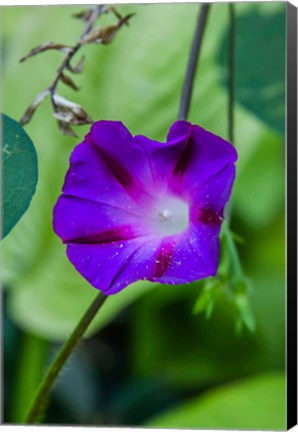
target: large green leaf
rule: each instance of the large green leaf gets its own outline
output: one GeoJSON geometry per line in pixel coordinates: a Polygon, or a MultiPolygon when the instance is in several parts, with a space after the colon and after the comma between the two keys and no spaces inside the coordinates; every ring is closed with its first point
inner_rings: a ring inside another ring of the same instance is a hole
{"type": "Polygon", "coordinates": [[[240,175],[236,180],[234,190],[234,205],[238,215],[250,225],[252,229],[259,228],[263,229],[271,223],[279,212],[284,208],[285,202],[285,196],[284,192],[285,184],[285,159],[283,143],[278,137],[271,133],[267,132],[247,161],[240,175]]]}
{"type": "MultiPolygon", "coordinates": [[[[121,119],[133,133],[145,134],[156,139],[164,139],[170,124],[176,119],[181,88],[198,8],[196,4],[140,5],[121,6],[121,12],[137,12],[128,29],[124,27],[110,46],[85,46],[86,64],[84,74],[74,78],[82,88],[77,94],[65,87],[61,87],[60,94],[81,104],[94,119],[121,119]]],[[[77,141],[60,135],[48,105],[44,102],[27,128],[37,145],[39,160],[40,179],[34,201],[14,231],[5,242],[3,257],[5,283],[10,289],[10,310],[16,322],[27,330],[51,339],[63,339],[74,326],[96,292],[73,268],[67,260],[63,246],[52,231],[52,209],[60,193],[70,154],[77,141]]],[[[61,53],[51,52],[42,54],[21,64],[17,61],[33,47],[46,40],[54,40],[72,43],[81,30],[79,22],[67,18],[79,8],[62,6],[45,8],[8,8],[3,11],[3,19],[8,51],[5,67],[5,90],[3,101],[6,111],[19,118],[27,106],[38,92],[50,83],[59,63],[61,53]],[[10,94],[22,95],[21,101],[16,105],[10,94]],[[34,33],[23,31],[27,28],[31,28],[34,22],[34,33]],[[14,22],[13,30],[8,24],[14,22]],[[54,30],[53,22],[58,23],[54,30]]],[[[228,10],[226,5],[218,4],[212,7],[202,51],[191,111],[190,120],[226,138],[227,124],[226,108],[227,94],[220,84],[221,70],[216,65],[215,59],[218,45],[227,26],[228,10]]],[[[264,125],[246,111],[236,108],[237,120],[236,140],[239,156],[237,181],[241,180],[241,173],[267,133],[264,125]]],[[[114,317],[116,313],[155,285],[137,284],[108,300],[90,329],[89,336],[114,317]]],[[[75,130],[82,139],[87,127],[75,130]]]]}
{"type": "MultiPolygon", "coordinates": [[[[280,2],[277,8],[272,9],[272,14],[268,8],[266,13],[260,13],[260,8],[252,8],[244,13],[238,14],[239,8],[235,7],[236,13],[235,30],[236,28],[235,43],[235,92],[236,100],[270,126],[284,135],[285,127],[285,77],[286,43],[286,4],[280,2]]],[[[223,67],[223,77],[226,77],[227,40],[229,35],[226,34],[218,51],[219,62],[223,67]]]]}
{"type": "Polygon", "coordinates": [[[282,430],[286,429],[286,392],[285,373],[273,373],[265,375],[255,376],[209,391],[205,394],[150,421],[147,426],[160,428],[191,429],[220,429],[239,430],[244,429],[255,430],[282,430]]]}
{"type": "Polygon", "coordinates": [[[36,188],[38,174],[37,163],[37,155],[33,144],[30,138],[18,122],[3,114],[2,119],[3,136],[2,151],[3,177],[2,189],[3,193],[2,197],[3,209],[3,238],[7,235],[16,224],[28,208],[31,200],[36,188]]]}
{"type": "MultiPolygon", "coordinates": [[[[97,292],[72,269],[68,268],[70,264],[64,262],[63,250],[61,254],[58,247],[55,263],[49,262],[50,267],[53,272],[57,271],[61,278],[57,285],[57,277],[53,274],[46,272],[36,275],[37,279],[31,278],[23,283],[21,289],[18,289],[10,298],[10,312],[16,323],[30,332],[36,335],[49,339],[60,340],[68,337],[85,311],[97,294],[97,292]],[[37,285],[40,289],[35,289],[37,285]]],[[[140,282],[132,285],[117,295],[112,296],[105,302],[100,311],[93,320],[86,332],[85,337],[89,336],[103,327],[111,321],[121,310],[151,289],[155,285],[147,283],[140,282]]]]}

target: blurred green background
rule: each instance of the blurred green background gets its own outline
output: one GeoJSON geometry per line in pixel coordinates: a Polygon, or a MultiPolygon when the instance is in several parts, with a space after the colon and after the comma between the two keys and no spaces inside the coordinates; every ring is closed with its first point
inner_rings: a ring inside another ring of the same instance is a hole
{"type": "MultiPolygon", "coordinates": [[[[43,423],[103,425],[145,425],[159,427],[189,428],[282,429],[286,428],[285,363],[285,205],[284,186],[285,54],[285,2],[236,3],[236,60],[235,144],[238,150],[237,175],[232,197],[232,229],[243,240],[237,245],[244,270],[252,285],[251,301],[256,321],[256,333],[244,329],[240,334],[235,331],[235,312],[226,295],[219,295],[210,319],[192,312],[202,288],[202,283],[180,286],[160,286],[143,282],[134,284],[108,300],[92,324],[86,338],[69,361],[51,396],[43,423]]],[[[47,366],[97,292],[68,263],[63,246],[52,230],[52,208],[60,192],[71,151],[87,131],[88,127],[76,127],[77,138],[61,136],[47,100],[41,105],[26,129],[36,147],[39,165],[39,178],[36,193],[27,212],[3,242],[4,370],[4,420],[7,424],[20,422],[37,385],[47,366]]],[[[120,13],[136,12],[129,27],[123,27],[110,46],[86,46],[82,50],[86,56],[85,72],[73,78],[82,89],[77,93],[60,83],[59,94],[84,106],[93,119],[117,119],[122,121],[133,134],[144,134],[154,139],[163,140],[171,124],[177,117],[181,90],[199,5],[194,4],[119,5],[120,13]]],[[[38,93],[50,84],[63,57],[60,52],[46,52],[21,64],[18,60],[34,47],[46,41],[74,44],[85,25],[70,16],[83,8],[78,6],[2,7],[2,32],[3,112],[18,120],[38,93]]],[[[228,4],[212,4],[203,44],[189,120],[227,139],[227,56],[228,4]]],[[[100,19],[106,23],[115,21],[110,15],[100,19]]]]}

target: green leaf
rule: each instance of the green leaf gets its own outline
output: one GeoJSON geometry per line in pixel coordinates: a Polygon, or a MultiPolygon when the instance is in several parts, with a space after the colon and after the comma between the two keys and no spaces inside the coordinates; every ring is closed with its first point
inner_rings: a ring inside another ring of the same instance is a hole
{"type": "Polygon", "coordinates": [[[216,278],[212,278],[209,280],[207,280],[194,306],[193,311],[194,314],[205,312],[207,320],[211,316],[216,298],[218,296],[221,285],[221,282],[216,278]]]}
{"type": "Polygon", "coordinates": [[[38,177],[37,158],[36,152],[33,144],[30,138],[21,126],[17,122],[6,115],[2,114],[3,139],[2,152],[3,174],[3,193],[2,197],[3,203],[3,238],[7,235],[16,224],[28,208],[31,200],[35,192],[38,177]]]}
{"type": "Polygon", "coordinates": [[[236,291],[234,295],[234,303],[239,314],[239,318],[237,324],[237,330],[241,330],[243,324],[252,332],[256,332],[256,323],[254,314],[249,300],[248,293],[248,282],[245,280],[239,280],[236,284],[236,291]]]}
{"type": "MultiPolygon", "coordinates": [[[[237,101],[271,127],[283,135],[285,130],[285,69],[286,47],[285,41],[286,33],[286,4],[280,4],[278,9],[271,13],[269,8],[260,13],[260,7],[253,8],[245,13],[237,13],[242,10],[236,6],[236,21],[235,26],[236,30],[235,45],[235,96],[237,101]]],[[[227,44],[228,34],[227,32],[218,51],[218,62],[223,68],[224,83],[226,83],[227,44]]]]}
{"type": "MultiPolygon", "coordinates": [[[[97,291],[92,287],[73,269],[68,269],[68,263],[63,265],[68,271],[64,278],[59,270],[53,262],[50,268],[54,271],[57,269],[59,275],[63,277],[57,285],[57,279],[54,274],[51,278],[49,273],[45,273],[45,278],[38,276],[32,287],[26,282],[22,285],[22,289],[18,289],[9,299],[10,313],[15,322],[22,328],[35,335],[51,340],[62,340],[68,337],[85,311],[97,294],[97,291]]],[[[123,309],[153,288],[154,284],[142,282],[137,282],[116,295],[110,296],[101,308],[100,311],[92,321],[84,336],[88,337],[101,329],[117,316],[123,309]]],[[[58,257],[63,261],[63,257],[57,248],[58,257]]],[[[32,279],[29,280],[31,285],[32,279]]],[[[59,266],[57,261],[56,265],[59,266]]]]}
{"type": "MultiPolygon", "coordinates": [[[[74,95],[70,89],[64,88],[63,95],[84,107],[95,120],[102,119],[121,120],[135,134],[144,134],[152,138],[164,140],[170,126],[176,118],[185,69],[198,10],[198,4],[128,5],[120,8],[123,13],[137,12],[129,28],[123,28],[110,46],[91,45],[85,48],[86,60],[84,73],[79,77],[83,89],[74,95]]],[[[67,260],[64,247],[54,234],[52,227],[52,209],[60,193],[72,149],[88,131],[88,127],[78,127],[75,132],[81,136],[78,140],[60,135],[46,100],[39,108],[28,128],[37,148],[40,179],[35,197],[28,211],[4,243],[3,252],[4,283],[10,288],[9,298],[10,311],[15,320],[23,329],[50,339],[64,339],[97,293],[72,266],[67,260]]],[[[72,41],[81,31],[76,20],[66,18],[79,9],[75,6],[46,8],[6,8],[3,12],[6,38],[11,48],[6,61],[6,77],[3,104],[7,112],[19,118],[38,92],[50,83],[61,59],[57,53],[48,53],[24,63],[19,64],[18,60],[32,48],[46,40],[72,41]],[[63,14],[68,24],[53,29],[53,22],[58,22],[63,14]],[[11,94],[23,95],[17,105],[11,94]],[[31,28],[34,21],[34,32],[24,32],[24,28],[31,28]],[[18,79],[21,73],[24,79],[18,79]]],[[[226,92],[220,84],[221,72],[216,66],[216,52],[227,24],[227,5],[213,4],[204,39],[190,116],[190,120],[224,137],[227,135],[226,92]]],[[[252,114],[237,109],[237,124],[236,139],[239,158],[237,165],[237,177],[245,168],[247,162],[264,137],[264,127],[252,114]]],[[[88,334],[94,333],[123,309],[150,290],[154,285],[135,284],[107,301],[90,328],[88,334]]]]}
{"type": "Polygon", "coordinates": [[[245,220],[248,225],[253,229],[257,227],[264,229],[273,221],[279,211],[283,210],[285,203],[284,193],[285,189],[284,147],[284,142],[272,134],[268,133],[263,138],[254,152],[248,159],[246,164],[241,173],[236,180],[234,187],[234,208],[238,215],[245,220]]]}
{"type": "Polygon", "coordinates": [[[286,386],[284,373],[272,373],[252,377],[212,390],[197,398],[181,406],[167,412],[152,420],[146,426],[158,428],[193,429],[220,429],[239,430],[243,429],[256,430],[286,430],[286,386]]]}
{"type": "Polygon", "coordinates": [[[216,300],[221,296],[234,305],[236,322],[236,329],[238,333],[242,329],[243,325],[253,333],[256,328],[255,320],[248,296],[251,291],[251,287],[247,278],[243,272],[238,251],[234,240],[234,236],[226,222],[222,227],[221,236],[221,247],[220,262],[216,276],[203,280],[204,286],[195,304],[193,311],[194,314],[198,313],[205,312],[206,318],[210,318],[216,300]]]}

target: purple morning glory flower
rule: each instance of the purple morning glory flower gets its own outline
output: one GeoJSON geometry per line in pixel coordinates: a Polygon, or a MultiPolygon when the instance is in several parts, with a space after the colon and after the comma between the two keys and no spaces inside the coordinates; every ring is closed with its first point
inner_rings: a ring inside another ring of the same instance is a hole
{"type": "Polygon", "coordinates": [[[219,235],[225,205],[229,198],[235,176],[235,165],[237,154],[233,146],[221,138],[187,121],[176,121],[170,129],[165,144],[142,136],[133,137],[121,122],[100,121],[93,124],[84,141],[75,148],[72,154],[62,193],[54,209],[54,230],[66,245],[68,258],[79,272],[96,288],[108,295],[117,293],[128,285],[140,279],[169,284],[187,283],[216,274],[219,260],[219,235]]]}

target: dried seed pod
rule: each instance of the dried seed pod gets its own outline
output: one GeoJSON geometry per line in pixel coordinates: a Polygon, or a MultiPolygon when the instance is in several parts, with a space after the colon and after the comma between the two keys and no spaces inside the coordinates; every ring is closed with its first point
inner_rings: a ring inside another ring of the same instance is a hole
{"type": "MultiPolygon", "coordinates": [[[[114,6],[110,6],[106,8],[104,12],[107,13],[113,13],[119,21],[120,20],[124,17],[119,13],[119,12],[114,6]]],[[[126,22],[126,25],[129,26],[129,22],[126,22]]]]}
{"type": "Polygon", "coordinates": [[[119,29],[125,24],[127,24],[129,20],[134,14],[133,13],[127,15],[119,20],[117,24],[111,25],[109,26],[97,27],[89,33],[82,38],[81,41],[82,44],[93,43],[98,43],[107,44],[111,43],[119,29]]]}
{"type": "Polygon", "coordinates": [[[90,18],[94,9],[94,6],[91,6],[79,12],[74,14],[72,14],[72,17],[79,19],[83,21],[87,22],[90,18]]]}
{"type": "Polygon", "coordinates": [[[34,113],[39,105],[45,98],[49,93],[49,89],[47,89],[42,92],[38,94],[34,101],[32,103],[27,109],[23,116],[20,120],[20,124],[23,125],[27,124],[31,119],[34,113]]]}
{"type": "Polygon", "coordinates": [[[102,34],[102,27],[97,27],[83,37],[81,39],[81,43],[84,44],[90,43],[94,42],[99,43],[101,42],[102,34]]]}
{"type": "Polygon", "coordinates": [[[57,120],[70,124],[78,125],[89,124],[93,123],[93,121],[86,111],[79,105],[64,98],[56,94],[55,94],[53,98],[55,106],[55,110],[54,115],[57,120]]]}
{"type": "Polygon", "coordinates": [[[79,62],[76,66],[73,66],[69,63],[66,67],[69,71],[75,74],[78,74],[82,72],[84,67],[84,62],[85,58],[86,57],[82,56],[79,62]]]}
{"type": "Polygon", "coordinates": [[[56,94],[58,83],[62,82],[75,90],[80,89],[66,71],[74,74],[78,74],[82,72],[84,67],[84,55],[80,60],[78,64],[74,66],[71,63],[74,56],[83,44],[92,43],[98,43],[107,44],[111,43],[119,29],[124,25],[128,25],[129,19],[135,14],[129,14],[124,17],[118,12],[114,6],[107,7],[106,5],[93,5],[74,15],[75,17],[87,22],[85,28],[81,37],[73,47],[68,45],[52,42],[46,42],[34,48],[25,56],[20,59],[20,63],[31,57],[48,50],[55,50],[65,53],[64,58],[51,85],[44,91],[38,95],[31,105],[30,105],[19,122],[23,125],[29,122],[38,106],[47,95],[50,94],[54,110],[54,117],[57,119],[58,125],[63,134],[77,136],[69,125],[82,125],[94,122],[87,112],[79,105],[56,94]],[[117,24],[96,28],[92,30],[97,19],[103,13],[111,13],[118,18],[117,24]]]}
{"type": "Polygon", "coordinates": [[[66,53],[70,52],[73,48],[73,47],[63,44],[51,42],[46,42],[34,48],[25,56],[20,59],[20,62],[22,62],[33,56],[34,56],[42,52],[49,50],[57,50],[61,52],[66,53]]]}
{"type": "Polygon", "coordinates": [[[60,78],[62,82],[70,87],[74,90],[79,90],[79,87],[75,84],[71,78],[63,73],[61,73],[60,78]]]}
{"type": "Polygon", "coordinates": [[[62,134],[71,136],[76,137],[78,137],[77,136],[73,130],[71,128],[68,123],[61,121],[57,120],[59,121],[57,122],[60,130],[62,133],[62,134]]]}

